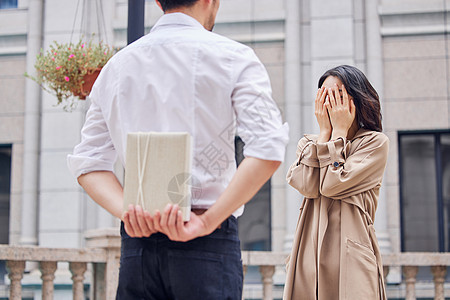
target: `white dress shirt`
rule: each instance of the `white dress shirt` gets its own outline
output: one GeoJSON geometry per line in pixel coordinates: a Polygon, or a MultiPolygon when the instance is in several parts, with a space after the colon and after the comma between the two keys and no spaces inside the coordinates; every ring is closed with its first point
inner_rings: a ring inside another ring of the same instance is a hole
{"type": "MultiPolygon", "coordinates": [[[[152,131],[161,132],[188,132],[192,135],[193,162],[192,166],[193,184],[197,186],[196,195],[192,194],[192,208],[208,208],[217,200],[229,183],[236,169],[234,139],[237,133],[245,143],[244,156],[268,160],[283,161],[288,140],[288,124],[282,124],[280,112],[271,96],[271,87],[267,72],[251,48],[206,30],[198,21],[180,12],[163,15],[147,35],[115,54],[102,70],[92,89],[90,96],[92,103],[88,111],[82,133],[82,139],[68,158],[69,167],[75,177],[94,171],[112,171],[116,157],[125,166],[127,133],[152,131]]],[[[238,217],[243,211],[243,207],[233,214],[238,217]]]]}

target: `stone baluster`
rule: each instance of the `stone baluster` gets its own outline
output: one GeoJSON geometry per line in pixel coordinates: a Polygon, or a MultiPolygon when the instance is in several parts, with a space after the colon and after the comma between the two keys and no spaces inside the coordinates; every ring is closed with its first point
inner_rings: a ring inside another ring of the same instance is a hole
{"type": "Polygon", "coordinates": [[[385,282],[386,284],[387,277],[389,273],[390,269],[389,266],[385,265],[383,267],[383,274],[385,282]]]}
{"type": "Polygon", "coordinates": [[[444,286],[445,278],[447,271],[447,267],[445,266],[432,266],[431,269],[434,279],[435,292],[435,296],[434,299],[437,300],[443,300],[445,299],[444,292],[444,286]]]}
{"type": "Polygon", "coordinates": [[[42,299],[45,300],[53,300],[54,290],[54,286],[55,272],[57,268],[57,262],[49,261],[43,261],[39,263],[39,268],[41,272],[42,286],[42,299]]]}
{"type": "Polygon", "coordinates": [[[25,268],[25,261],[7,261],[6,266],[8,270],[8,274],[10,281],[11,279],[10,288],[10,295],[9,299],[12,300],[22,300],[21,281],[23,277],[23,273],[25,268]]]}
{"type": "Polygon", "coordinates": [[[89,248],[101,248],[106,250],[107,260],[106,265],[100,264],[96,264],[95,273],[95,299],[107,300],[111,299],[115,299],[118,284],[118,280],[120,261],[120,256],[121,240],[118,228],[109,228],[104,229],[98,229],[89,231],[85,233],[86,241],[86,246],[89,248]],[[102,280],[100,277],[103,272],[104,276],[102,280]]]}
{"type": "Polygon", "coordinates": [[[272,294],[273,286],[273,276],[275,272],[275,266],[260,266],[259,268],[262,276],[263,286],[263,300],[272,300],[273,298],[272,294]]]}
{"type": "Polygon", "coordinates": [[[403,266],[403,274],[405,275],[406,289],[406,293],[405,300],[416,300],[415,291],[416,276],[418,272],[418,267],[416,266],[403,266]]]}
{"type": "MultiPolygon", "coordinates": [[[[245,278],[246,274],[248,270],[248,266],[247,265],[243,265],[243,281],[245,278]]],[[[244,293],[242,290],[242,300],[244,300],[244,293]]]]}
{"type": "Polygon", "coordinates": [[[84,279],[84,274],[87,268],[87,263],[83,262],[70,262],[69,267],[69,268],[72,274],[73,288],[73,300],[83,300],[84,298],[84,287],[83,283],[84,279]]]}

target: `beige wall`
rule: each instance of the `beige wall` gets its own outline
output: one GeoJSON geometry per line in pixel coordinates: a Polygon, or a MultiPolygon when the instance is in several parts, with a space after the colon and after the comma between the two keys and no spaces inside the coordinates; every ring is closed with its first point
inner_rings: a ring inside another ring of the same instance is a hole
{"type": "Polygon", "coordinates": [[[10,56],[0,56],[0,144],[12,144],[12,161],[11,184],[10,219],[10,243],[18,243],[20,236],[21,195],[22,177],[23,130],[24,111],[25,69],[25,56],[21,55],[12,55],[10,56]]]}
{"type": "Polygon", "coordinates": [[[383,38],[384,64],[384,84],[385,88],[384,107],[384,125],[391,142],[388,166],[385,179],[389,209],[389,230],[394,251],[400,251],[400,210],[398,149],[397,132],[403,130],[444,129],[450,126],[449,118],[450,96],[450,77],[449,41],[443,34],[435,35],[391,36],[383,38]]]}
{"type": "Polygon", "coordinates": [[[385,130],[390,139],[390,151],[385,178],[385,184],[387,196],[388,228],[392,244],[392,251],[400,251],[401,246],[400,225],[399,165],[398,158],[398,131],[407,130],[440,129],[446,129],[450,127],[449,111],[450,105],[450,69],[448,27],[450,1],[434,0],[380,0],[381,33],[383,38],[383,60],[384,94],[383,101],[384,123],[385,130]]]}
{"type": "MultiPolygon", "coordinates": [[[[444,4],[450,7],[449,0],[380,0],[381,31],[383,38],[383,113],[385,130],[392,142],[385,180],[389,232],[394,252],[400,249],[400,235],[397,130],[407,130],[449,128],[450,39],[442,33],[448,27],[444,4]]],[[[338,2],[331,0],[323,1],[303,0],[300,6],[300,19],[295,21],[300,25],[300,42],[299,49],[301,61],[298,66],[301,76],[298,83],[301,95],[296,99],[301,105],[300,124],[292,135],[299,137],[305,132],[317,132],[311,104],[317,79],[325,69],[340,63],[352,63],[366,71],[367,58],[364,5],[364,0],[349,0],[338,2]],[[327,43],[334,35],[331,29],[338,31],[341,39],[348,43],[327,43]]],[[[0,20],[0,120],[0,143],[13,144],[12,196],[11,205],[11,242],[18,241],[20,230],[20,205],[22,161],[25,72],[26,22],[26,12],[27,0],[21,0],[19,10],[3,11],[0,20]]],[[[222,0],[215,31],[250,45],[267,68],[272,82],[273,95],[282,111],[286,105],[286,87],[289,77],[285,73],[287,69],[286,44],[286,19],[289,0],[276,2],[267,0],[222,0]]],[[[74,113],[68,114],[52,106],[55,99],[43,92],[42,141],[42,174],[66,174],[61,177],[69,183],[64,191],[70,196],[65,201],[72,203],[71,199],[78,199],[80,212],[91,209],[73,179],[66,172],[64,156],[77,141],[85,110],[84,104],[74,113]]],[[[290,188],[285,183],[283,166],[272,179],[272,225],[273,249],[281,251],[287,224],[295,225],[296,219],[288,214],[288,201],[298,201],[299,195],[290,200],[285,195],[290,188]]],[[[105,9],[108,38],[117,46],[124,46],[126,38],[126,0],[110,1],[105,9]]],[[[66,15],[55,14],[56,6],[48,4],[45,45],[54,39],[67,39],[72,29],[74,11],[65,11],[66,15]],[[64,24],[64,28],[55,32],[53,24],[64,24]]],[[[49,176],[41,176],[41,194],[43,207],[61,198],[49,176]]],[[[148,30],[161,13],[152,0],[146,4],[146,25],[148,30]]],[[[84,221],[75,221],[78,232],[83,231],[84,221]]],[[[44,214],[40,218],[50,223],[51,218],[44,214]]],[[[291,141],[294,150],[297,141],[291,141]]]]}
{"type": "MultiPolygon", "coordinates": [[[[281,111],[284,119],[285,94],[284,83],[285,82],[284,73],[285,56],[284,54],[284,42],[273,42],[269,43],[262,43],[251,45],[257,55],[267,69],[271,82],[273,93],[273,97],[281,111]]],[[[284,168],[280,167],[272,178],[271,185],[271,204],[272,246],[272,251],[282,251],[283,249],[286,221],[285,218],[285,207],[284,203],[285,195],[285,175],[284,168]]]]}

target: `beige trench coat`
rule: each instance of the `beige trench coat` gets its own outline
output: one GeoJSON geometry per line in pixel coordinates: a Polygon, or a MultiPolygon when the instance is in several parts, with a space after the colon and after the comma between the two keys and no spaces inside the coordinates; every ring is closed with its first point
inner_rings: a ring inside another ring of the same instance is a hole
{"type": "Polygon", "coordinates": [[[381,258],[373,224],[381,183],[387,160],[389,140],[383,133],[360,129],[352,140],[348,141],[342,138],[325,143],[316,143],[317,136],[307,135],[298,142],[297,158],[287,173],[287,181],[304,196],[293,244],[293,248],[288,261],[286,282],[283,300],[331,300],[335,299],[346,300],[377,300],[386,298],[381,258]]]}

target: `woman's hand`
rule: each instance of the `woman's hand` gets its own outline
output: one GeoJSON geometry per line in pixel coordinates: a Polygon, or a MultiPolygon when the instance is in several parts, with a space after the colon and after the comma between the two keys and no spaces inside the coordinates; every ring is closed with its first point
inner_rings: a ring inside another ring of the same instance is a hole
{"type": "Polygon", "coordinates": [[[315,103],[315,114],[320,130],[318,142],[323,143],[329,141],[331,136],[332,128],[328,114],[326,106],[326,102],[329,102],[326,100],[327,91],[325,87],[321,87],[318,91],[316,96],[315,103]]]}
{"type": "Polygon", "coordinates": [[[328,90],[329,100],[326,104],[330,119],[333,130],[332,131],[331,139],[334,140],[340,137],[346,138],[349,130],[355,118],[355,113],[356,109],[352,99],[350,99],[344,85],[342,85],[342,100],[338,86],[336,83],[334,88],[329,88],[328,90]]]}

